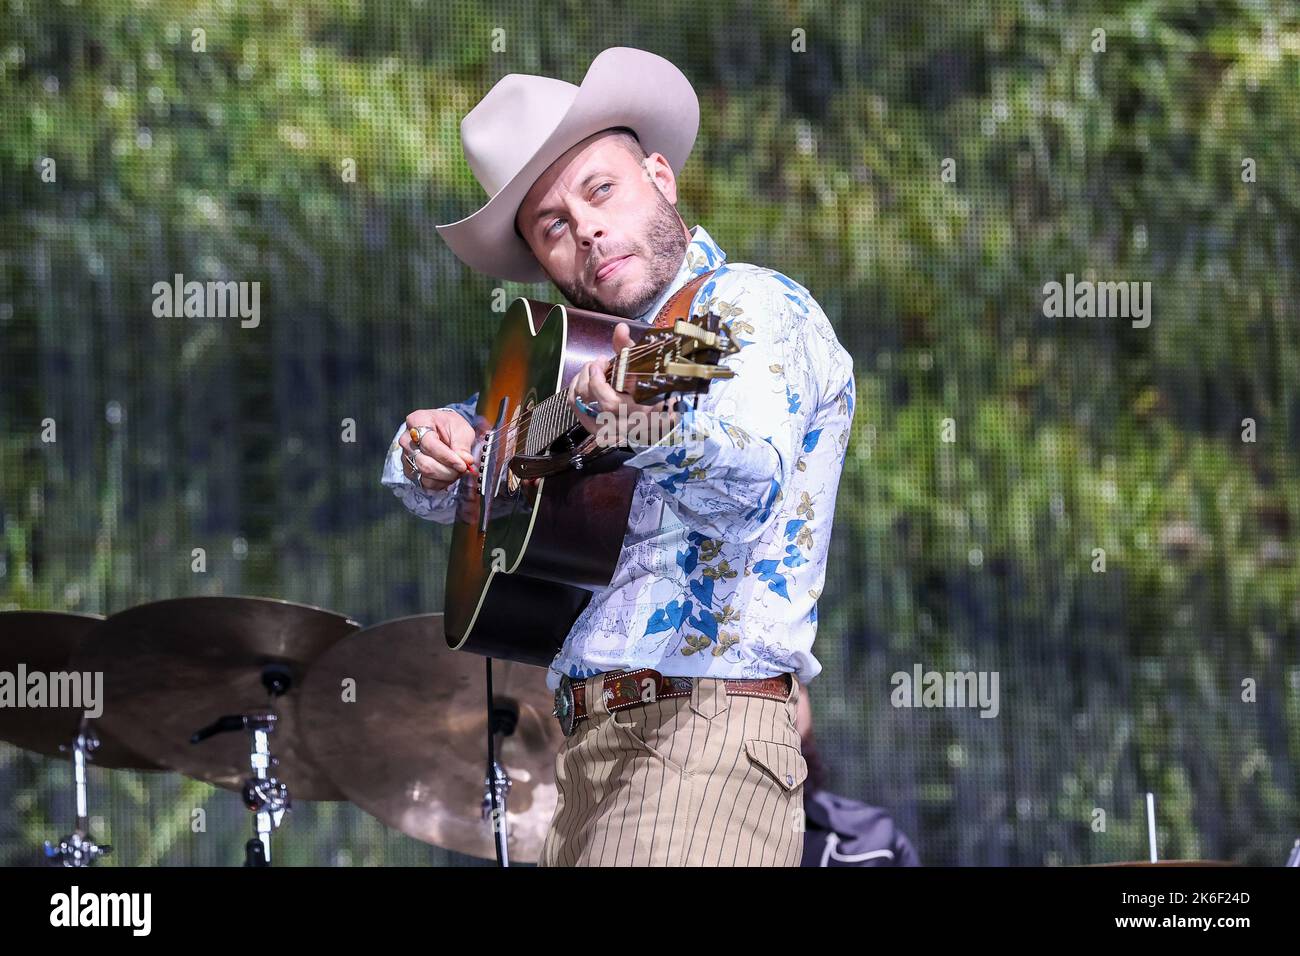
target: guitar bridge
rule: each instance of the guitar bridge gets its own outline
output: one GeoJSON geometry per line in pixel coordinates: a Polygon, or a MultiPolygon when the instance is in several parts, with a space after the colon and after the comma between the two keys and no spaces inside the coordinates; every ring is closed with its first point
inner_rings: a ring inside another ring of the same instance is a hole
{"type": "Polygon", "coordinates": [[[499,481],[501,470],[498,466],[497,439],[501,434],[506,420],[508,405],[508,397],[502,397],[495,426],[484,438],[484,442],[480,457],[480,471],[478,480],[480,505],[479,512],[479,534],[486,533],[490,516],[491,506],[496,490],[495,486],[499,481]]]}

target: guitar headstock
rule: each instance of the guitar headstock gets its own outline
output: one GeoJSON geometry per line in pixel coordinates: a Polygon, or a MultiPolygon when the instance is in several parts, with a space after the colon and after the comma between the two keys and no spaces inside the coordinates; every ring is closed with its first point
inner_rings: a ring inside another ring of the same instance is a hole
{"type": "Polygon", "coordinates": [[[704,393],[712,380],[734,378],[734,370],[719,364],[723,357],[739,352],[740,347],[718,315],[712,312],[676,320],[672,328],[653,329],[645,334],[639,342],[616,355],[610,369],[610,380],[615,390],[630,394],[639,404],[651,404],[671,393],[704,393]]]}

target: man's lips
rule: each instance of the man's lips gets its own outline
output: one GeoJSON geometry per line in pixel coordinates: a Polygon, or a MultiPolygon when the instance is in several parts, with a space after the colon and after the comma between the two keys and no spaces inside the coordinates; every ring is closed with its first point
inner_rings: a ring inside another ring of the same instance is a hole
{"type": "Polygon", "coordinates": [[[631,253],[614,259],[600,268],[595,275],[595,280],[598,282],[602,281],[623,265],[627,260],[631,258],[631,253]]]}

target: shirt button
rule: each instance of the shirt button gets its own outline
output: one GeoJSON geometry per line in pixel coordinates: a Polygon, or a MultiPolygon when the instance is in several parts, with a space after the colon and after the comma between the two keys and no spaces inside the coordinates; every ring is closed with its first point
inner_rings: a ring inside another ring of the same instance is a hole
{"type": "Polygon", "coordinates": [[[792,774],[787,773],[786,778],[787,785],[792,786],[794,785],[794,778],[792,774]]]}

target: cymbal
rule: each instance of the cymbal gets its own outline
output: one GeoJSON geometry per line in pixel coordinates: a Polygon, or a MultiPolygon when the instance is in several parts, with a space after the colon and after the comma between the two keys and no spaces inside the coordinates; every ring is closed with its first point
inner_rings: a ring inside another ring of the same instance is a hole
{"type": "MultiPolygon", "coordinates": [[[[23,665],[28,675],[38,672],[46,674],[74,671],[69,662],[75,651],[104,620],[103,615],[24,610],[0,612],[0,670],[18,679],[19,665],[23,665]]],[[[78,733],[84,713],[90,707],[68,708],[2,706],[0,710],[0,739],[27,750],[49,756],[69,758],[71,749],[61,752],[60,746],[71,747],[78,733]]],[[[100,745],[89,754],[91,763],[108,768],[147,770],[162,770],[159,764],[132,750],[96,719],[89,723],[100,740],[100,745]]],[[[25,694],[27,687],[15,687],[16,693],[25,694]]]]}
{"type": "Polygon", "coordinates": [[[171,599],[138,606],[109,616],[75,656],[77,668],[104,672],[104,725],[133,748],[188,776],[237,792],[250,774],[251,736],[245,731],[219,734],[192,745],[190,735],[225,715],[274,712],[279,719],[269,739],[270,752],[278,761],[273,774],[288,786],[291,800],[342,800],[343,796],[304,750],[296,707],[308,665],[336,642],[360,628],[356,622],[321,608],[261,597],[212,596],[171,599]],[[266,667],[280,668],[289,678],[289,691],[272,700],[262,680],[266,667]]]}
{"type": "MultiPolygon", "coordinates": [[[[311,666],[299,708],[311,754],[347,798],[389,826],[424,842],[481,858],[496,858],[491,827],[482,817],[487,739],[485,657],[447,648],[441,613],[397,619],[369,627],[334,645],[311,666]],[[354,680],[355,701],[344,700],[344,680],[354,680]]],[[[498,738],[496,757],[513,782],[507,796],[508,849],[511,862],[536,862],[558,799],[553,765],[563,737],[551,714],[554,699],[545,684],[546,669],[516,662],[493,661],[494,699],[519,713],[514,733],[498,738]]]]}

